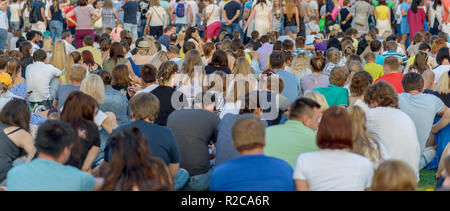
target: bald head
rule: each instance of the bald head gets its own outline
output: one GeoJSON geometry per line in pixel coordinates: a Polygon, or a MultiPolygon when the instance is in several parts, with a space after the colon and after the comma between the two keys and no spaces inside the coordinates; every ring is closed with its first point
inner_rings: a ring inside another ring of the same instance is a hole
{"type": "Polygon", "coordinates": [[[431,89],[431,91],[434,87],[434,81],[435,75],[433,71],[431,70],[426,70],[422,75],[422,76],[424,80],[424,88],[427,89],[431,89]]]}

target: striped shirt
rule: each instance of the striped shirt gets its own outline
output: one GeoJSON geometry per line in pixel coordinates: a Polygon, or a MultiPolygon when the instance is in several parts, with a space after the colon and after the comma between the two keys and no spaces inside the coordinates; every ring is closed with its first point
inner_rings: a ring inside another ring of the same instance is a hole
{"type": "Polygon", "coordinates": [[[389,56],[394,56],[402,59],[403,61],[402,66],[406,66],[407,62],[407,58],[406,55],[399,53],[395,50],[387,50],[389,51],[383,54],[383,55],[385,58],[389,56]]]}

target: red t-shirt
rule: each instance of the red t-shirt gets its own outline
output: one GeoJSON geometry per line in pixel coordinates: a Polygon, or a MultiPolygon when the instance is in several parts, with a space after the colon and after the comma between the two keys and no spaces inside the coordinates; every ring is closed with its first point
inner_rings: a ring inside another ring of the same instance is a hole
{"type": "Polygon", "coordinates": [[[442,18],[443,22],[447,22],[447,19],[449,14],[448,9],[450,6],[450,0],[443,0],[442,3],[442,5],[444,9],[443,20],[442,18]]]}
{"type": "MultiPolygon", "coordinates": [[[[74,6],[69,6],[71,7],[66,7],[64,11],[65,13],[66,14],[70,12],[70,11],[74,9],[74,6]]],[[[69,27],[75,26],[76,25],[71,22],[72,21],[67,20],[67,23],[69,27]]],[[[76,17],[75,15],[71,17],[74,21],[76,21],[76,17]]]]}
{"type": "Polygon", "coordinates": [[[382,76],[375,81],[375,83],[379,82],[381,80],[386,82],[390,84],[395,88],[397,93],[403,93],[402,80],[403,74],[401,73],[391,73],[382,76]]]}

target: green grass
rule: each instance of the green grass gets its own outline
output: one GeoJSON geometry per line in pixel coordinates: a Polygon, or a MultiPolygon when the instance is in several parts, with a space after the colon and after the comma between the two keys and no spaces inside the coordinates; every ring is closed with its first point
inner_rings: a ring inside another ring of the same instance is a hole
{"type": "Polygon", "coordinates": [[[428,170],[424,169],[420,171],[420,180],[417,189],[419,191],[423,191],[432,189],[433,190],[435,189],[437,181],[436,182],[435,175],[437,171],[438,170],[428,170]]]}

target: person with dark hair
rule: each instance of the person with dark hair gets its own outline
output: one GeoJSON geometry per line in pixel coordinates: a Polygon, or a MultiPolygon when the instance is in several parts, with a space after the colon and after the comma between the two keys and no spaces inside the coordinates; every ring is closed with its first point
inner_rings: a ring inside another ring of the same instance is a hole
{"type": "Polygon", "coordinates": [[[297,77],[291,73],[287,71],[285,71],[285,60],[286,58],[284,53],[280,51],[273,51],[270,56],[270,66],[272,70],[282,78],[286,88],[281,92],[281,96],[282,95],[286,97],[292,102],[299,96],[300,86],[299,81],[297,77]]]}
{"type": "Polygon", "coordinates": [[[372,84],[373,80],[373,79],[370,73],[365,71],[360,71],[355,73],[351,79],[349,90],[350,90],[349,103],[349,105],[353,105],[358,106],[365,111],[369,109],[368,105],[363,101],[365,89],[372,84]]]}
{"type": "Polygon", "coordinates": [[[256,51],[261,47],[261,43],[259,39],[260,37],[260,33],[258,31],[254,31],[251,33],[251,37],[249,42],[247,42],[253,44],[253,48],[255,52],[256,51]]]}
{"type": "Polygon", "coordinates": [[[289,112],[289,120],[281,125],[275,125],[266,129],[266,146],[264,152],[265,155],[272,156],[283,160],[289,163],[293,169],[298,156],[306,152],[316,151],[319,150],[316,143],[316,135],[314,131],[317,130],[319,123],[319,119],[321,115],[320,110],[320,105],[316,102],[308,98],[299,98],[291,104],[289,112]]]}
{"type": "Polygon", "coordinates": [[[33,63],[32,51],[33,53],[32,45],[31,43],[27,41],[22,41],[19,46],[19,50],[22,55],[22,59],[20,59],[20,63],[22,70],[22,77],[25,77],[26,73],[27,66],[33,63]]]}
{"type": "Polygon", "coordinates": [[[143,93],[148,93],[152,91],[157,87],[159,86],[157,82],[157,74],[158,70],[157,69],[154,65],[150,64],[144,64],[146,65],[142,65],[140,69],[140,75],[141,85],[142,83],[145,87],[142,89],[136,92],[136,94],[143,93]]]}
{"type": "Polygon", "coordinates": [[[227,74],[231,74],[231,71],[228,66],[228,58],[226,54],[223,50],[216,50],[212,56],[211,63],[205,67],[205,70],[206,74],[211,74],[215,72],[216,71],[221,71],[227,74]]]}
{"type": "Polygon", "coordinates": [[[96,100],[90,96],[80,91],[74,91],[67,97],[62,110],[60,119],[70,124],[75,132],[75,140],[71,149],[71,154],[67,164],[80,169],[86,172],[90,172],[94,161],[100,150],[100,137],[97,125],[94,122],[94,117],[99,108],[99,106],[96,100]]]}
{"type": "Polygon", "coordinates": [[[94,58],[91,52],[87,50],[83,50],[81,54],[82,60],[82,65],[87,69],[88,73],[96,73],[101,70],[102,70],[100,64],[96,63],[94,60],[94,58]]]}
{"type": "Polygon", "coordinates": [[[32,30],[26,33],[26,39],[32,46],[32,53],[37,50],[40,49],[39,42],[41,39],[42,41],[42,37],[40,32],[32,30]]]}
{"type": "Polygon", "coordinates": [[[438,65],[433,71],[435,74],[435,82],[438,82],[442,75],[450,71],[450,50],[448,47],[444,47],[440,49],[439,50],[436,57],[436,61],[438,65]]]}
{"type": "Polygon", "coordinates": [[[31,116],[28,106],[24,100],[14,99],[6,104],[1,110],[0,115],[0,164],[1,167],[0,172],[0,186],[6,185],[6,178],[8,171],[18,162],[12,162],[15,160],[27,154],[27,159],[23,158],[27,163],[35,157],[36,150],[33,138],[30,133],[30,128],[29,124],[31,116]]]}
{"type": "Polygon", "coordinates": [[[364,92],[364,102],[371,108],[366,112],[367,122],[367,131],[377,137],[377,140],[384,144],[392,159],[396,159],[404,161],[413,169],[416,174],[417,178],[419,178],[419,163],[421,159],[421,149],[419,144],[419,140],[413,120],[404,112],[399,109],[399,102],[397,93],[393,86],[386,82],[382,81],[369,86],[364,92]]]}
{"type": "Polygon", "coordinates": [[[265,130],[265,124],[257,117],[251,114],[247,114],[237,119],[232,128],[233,145],[239,152],[239,157],[226,162],[214,169],[210,179],[209,190],[214,191],[278,191],[294,191],[294,185],[292,176],[293,172],[292,168],[286,162],[276,158],[267,156],[263,154],[266,143],[265,130]]]}
{"type": "MultiPolygon", "coordinates": [[[[76,46],[77,48],[81,48],[84,42],[84,38],[90,35],[92,40],[95,36],[93,26],[96,21],[101,18],[101,14],[99,14],[95,11],[93,7],[88,6],[88,0],[78,0],[78,6],[65,15],[66,19],[75,24],[76,28],[75,34],[76,46]],[[76,17],[76,21],[72,19],[72,15],[76,17]]],[[[97,63],[101,63],[101,61],[96,60],[97,63]]],[[[95,53],[93,53],[93,54],[95,58],[95,53]]]]}
{"type": "Polygon", "coordinates": [[[270,42],[269,44],[269,36],[265,35],[264,35],[260,37],[261,47],[256,51],[259,56],[259,63],[261,72],[265,71],[267,69],[268,59],[273,50],[273,46],[270,42]]]}
{"type": "Polygon", "coordinates": [[[370,47],[371,52],[375,53],[376,55],[376,64],[383,65],[384,59],[387,57],[382,55],[382,43],[378,40],[372,40],[369,45],[370,47]]]}
{"type": "Polygon", "coordinates": [[[97,187],[102,186],[101,181],[97,182],[95,178],[88,173],[68,165],[64,165],[70,157],[71,152],[71,148],[75,141],[75,134],[73,129],[70,124],[60,120],[49,120],[39,127],[35,141],[35,145],[39,154],[38,158],[26,164],[17,166],[12,169],[8,172],[7,191],[90,191],[97,187]]]}
{"type": "Polygon", "coordinates": [[[409,27],[409,37],[410,41],[413,41],[413,36],[418,32],[423,29],[424,29],[424,25],[426,20],[426,16],[424,8],[422,8],[424,5],[424,0],[413,0],[410,8],[407,12],[407,20],[409,27]]]}
{"type": "Polygon", "coordinates": [[[42,105],[46,108],[44,110],[50,109],[52,105],[51,99],[50,88],[50,83],[53,78],[60,76],[62,72],[53,66],[49,64],[45,64],[46,55],[45,51],[41,50],[37,50],[33,55],[34,63],[27,66],[26,73],[26,85],[27,93],[31,93],[28,99],[34,108],[37,105],[42,105]]]}
{"type": "Polygon", "coordinates": [[[72,52],[77,50],[76,49],[72,44],[73,39],[74,40],[73,36],[70,31],[64,31],[66,32],[62,32],[61,39],[64,40],[65,48],[66,48],[66,52],[68,55],[72,52]]]}
{"type": "Polygon", "coordinates": [[[171,35],[175,35],[176,38],[176,27],[171,25],[168,25],[164,30],[163,35],[160,36],[158,40],[159,43],[163,45],[167,48],[171,45],[170,37],[171,35]]]}
{"type": "Polygon", "coordinates": [[[103,68],[102,64],[103,64],[102,58],[102,54],[100,50],[96,48],[93,47],[94,43],[94,37],[89,35],[87,35],[83,37],[83,47],[78,47],[77,51],[80,53],[81,53],[86,50],[91,52],[93,56],[94,60],[94,62],[100,66],[102,68],[103,68]]]}
{"type": "Polygon", "coordinates": [[[317,135],[317,145],[321,150],[314,152],[310,152],[304,153],[298,156],[294,173],[295,184],[297,190],[328,191],[338,191],[347,190],[362,191],[369,187],[372,180],[374,169],[373,165],[369,159],[355,153],[350,152],[353,148],[353,134],[351,118],[346,109],[334,105],[325,111],[321,119],[317,135]]]}
{"type": "Polygon", "coordinates": [[[349,73],[346,67],[335,67],[331,72],[329,79],[329,83],[328,87],[323,87],[314,89],[314,91],[316,91],[323,95],[326,99],[328,103],[329,106],[338,105],[348,106],[348,96],[349,94],[347,89],[343,87],[347,81],[349,76],[349,73]]]}
{"type": "MultiPolygon", "coordinates": [[[[108,191],[138,191],[173,190],[173,180],[167,167],[160,158],[152,156],[153,147],[158,145],[148,143],[148,138],[142,129],[131,125],[126,128],[122,129],[111,135],[109,143],[114,156],[110,159],[110,163],[104,171],[104,184],[101,190],[108,191]],[[149,148],[151,145],[151,151],[149,148]]],[[[149,140],[153,140],[154,136],[153,137],[149,140]]]]}
{"type": "Polygon", "coordinates": [[[424,86],[424,81],[421,75],[417,73],[411,72],[403,75],[402,82],[403,88],[405,92],[398,95],[400,109],[407,114],[414,121],[422,154],[419,166],[419,169],[424,168],[429,162],[433,160],[436,154],[436,151],[431,143],[427,143],[429,138],[435,116],[442,116],[445,112],[450,111],[441,99],[434,95],[430,94],[423,94],[424,86]]]}
{"type": "MultiPolygon", "coordinates": [[[[103,60],[103,64],[102,68],[110,73],[112,73],[113,68],[118,65],[125,64],[127,65],[125,66],[131,66],[131,64],[129,64],[129,60],[128,60],[124,58],[125,56],[124,52],[123,47],[119,42],[113,42],[111,45],[109,52],[110,54],[108,59],[104,61],[103,60]]],[[[128,71],[134,75],[134,72],[131,70],[128,71]]]]}

